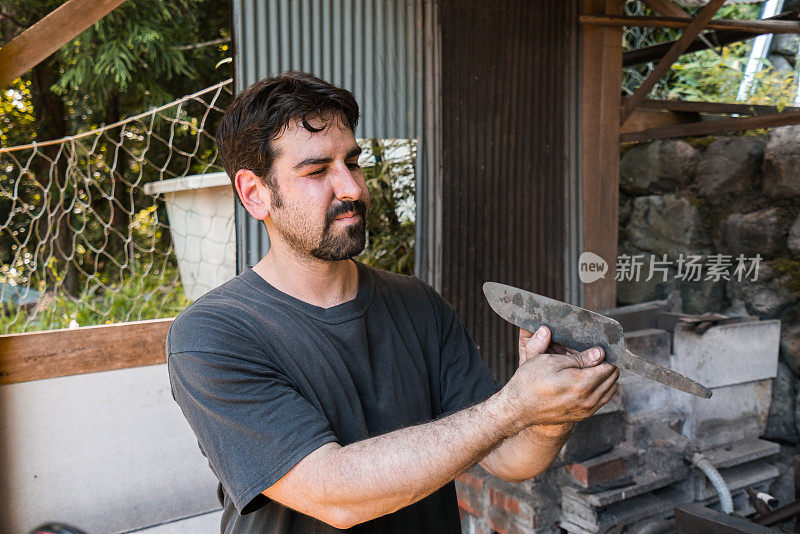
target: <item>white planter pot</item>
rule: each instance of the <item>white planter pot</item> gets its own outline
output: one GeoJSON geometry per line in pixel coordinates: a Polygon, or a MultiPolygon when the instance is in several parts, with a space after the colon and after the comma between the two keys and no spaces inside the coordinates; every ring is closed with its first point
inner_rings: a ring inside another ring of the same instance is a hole
{"type": "Polygon", "coordinates": [[[161,194],[165,200],[173,244],[178,262],[179,271],[185,294],[190,300],[195,300],[210,290],[235,277],[236,253],[234,215],[234,195],[230,181],[226,173],[218,172],[209,174],[189,176],[145,184],[144,191],[149,194],[161,194]]]}

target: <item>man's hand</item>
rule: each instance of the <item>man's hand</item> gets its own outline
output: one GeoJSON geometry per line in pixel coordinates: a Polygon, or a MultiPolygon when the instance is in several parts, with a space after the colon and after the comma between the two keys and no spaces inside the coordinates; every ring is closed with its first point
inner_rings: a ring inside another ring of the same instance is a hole
{"type": "Polygon", "coordinates": [[[559,425],[586,419],[613,397],[617,390],[616,382],[620,371],[610,364],[601,362],[604,356],[602,348],[596,347],[583,352],[570,351],[560,346],[554,348],[566,354],[546,354],[551,342],[550,330],[543,326],[534,334],[521,329],[519,341],[520,367],[503,389],[520,430],[531,425],[559,425]]]}
{"type": "Polygon", "coordinates": [[[602,362],[603,356],[602,349],[579,352],[551,342],[550,330],[543,326],[534,334],[521,328],[519,339],[519,369],[501,393],[509,396],[512,409],[519,410],[517,427],[532,422],[527,427],[506,439],[481,461],[481,465],[491,473],[508,481],[519,482],[537,475],[550,465],[568,438],[573,422],[586,418],[613,397],[617,389],[616,382],[619,372],[615,367],[602,362]]]}

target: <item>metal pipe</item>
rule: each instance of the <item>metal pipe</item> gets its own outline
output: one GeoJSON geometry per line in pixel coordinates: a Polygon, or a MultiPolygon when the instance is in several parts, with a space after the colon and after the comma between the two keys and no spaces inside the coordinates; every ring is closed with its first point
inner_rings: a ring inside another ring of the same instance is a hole
{"type": "Polygon", "coordinates": [[[692,465],[702,471],[706,476],[719,495],[720,505],[723,512],[729,514],[733,513],[733,503],[730,491],[720,473],[702,453],[695,453],[692,460],[692,465]]]}
{"type": "Polygon", "coordinates": [[[800,501],[795,501],[795,502],[780,508],[755,520],[756,523],[766,526],[771,526],[793,518],[799,514],[800,514],[800,501]]]}

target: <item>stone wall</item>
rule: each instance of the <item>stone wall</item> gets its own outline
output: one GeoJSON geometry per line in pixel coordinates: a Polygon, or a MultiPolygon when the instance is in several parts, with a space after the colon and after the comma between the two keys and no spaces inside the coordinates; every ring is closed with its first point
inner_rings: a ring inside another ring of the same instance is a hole
{"type": "Polygon", "coordinates": [[[628,262],[626,279],[618,281],[618,302],[622,305],[669,297],[681,299],[684,312],[699,314],[710,312],[755,316],[762,319],[781,319],[780,363],[765,437],[787,444],[798,444],[800,349],[800,125],[773,129],[767,134],[724,137],[692,143],[680,140],[661,140],[632,147],[623,154],[620,169],[620,234],[618,267],[628,262]],[[700,276],[690,276],[687,262],[692,257],[703,267],[700,276]],[[739,259],[749,269],[758,264],[757,272],[734,271],[739,259]],[[724,275],[714,274],[710,264],[725,264],[724,275]],[[637,278],[629,266],[637,262],[642,263],[637,278]]]}

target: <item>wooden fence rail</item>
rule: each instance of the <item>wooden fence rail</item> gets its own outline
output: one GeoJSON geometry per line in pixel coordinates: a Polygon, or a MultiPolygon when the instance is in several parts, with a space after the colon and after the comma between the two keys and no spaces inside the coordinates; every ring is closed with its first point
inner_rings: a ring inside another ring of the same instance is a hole
{"type": "Polygon", "coordinates": [[[165,348],[166,334],[174,318],[162,319],[28,333],[0,335],[0,384],[6,384],[86,373],[159,364],[165,362],[165,348]]]}

